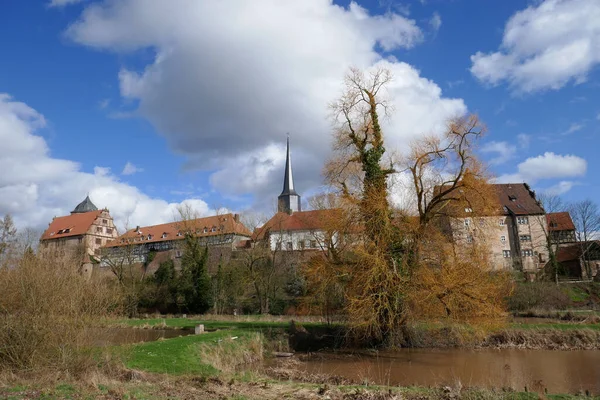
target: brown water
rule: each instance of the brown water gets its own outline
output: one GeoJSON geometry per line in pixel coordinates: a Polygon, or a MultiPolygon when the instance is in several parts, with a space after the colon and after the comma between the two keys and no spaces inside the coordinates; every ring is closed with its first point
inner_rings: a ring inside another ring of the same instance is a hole
{"type": "Polygon", "coordinates": [[[165,329],[149,329],[127,328],[101,328],[90,333],[92,342],[96,346],[100,346],[119,345],[153,341],[161,339],[165,339],[188,335],[193,333],[193,330],[165,329]]]}
{"type": "Polygon", "coordinates": [[[464,386],[471,386],[491,388],[511,388],[522,391],[527,386],[528,390],[541,392],[547,389],[549,393],[574,393],[587,390],[600,395],[600,351],[594,350],[566,351],[503,349],[499,350],[493,349],[472,350],[458,349],[439,350],[435,349],[407,349],[394,352],[380,352],[376,354],[335,354],[319,353],[299,358],[303,360],[297,368],[312,373],[337,375],[363,383],[409,386],[413,385],[424,386],[455,385],[458,381],[464,386]]]}

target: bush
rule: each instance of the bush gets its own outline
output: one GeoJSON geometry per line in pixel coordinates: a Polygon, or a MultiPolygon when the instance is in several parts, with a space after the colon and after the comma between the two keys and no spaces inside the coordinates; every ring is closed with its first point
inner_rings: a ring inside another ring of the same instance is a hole
{"type": "Polygon", "coordinates": [[[96,281],[88,281],[80,274],[76,256],[56,258],[28,253],[12,267],[0,269],[0,351],[0,369],[17,371],[22,370],[38,370],[46,368],[71,373],[85,372],[86,366],[91,366],[94,362],[90,349],[90,333],[99,317],[108,316],[119,311],[120,298],[116,289],[108,283],[96,281]]]}
{"type": "Polygon", "coordinates": [[[551,310],[557,310],[569,308],[571,304],[570,298],[560,287],[553,283],[547,282],[535,282],[531,283],[519,283],[515,285],[514,291],[508,299],[508,306],[510,311],[515,312],[521,312],[534,309],[551,310]]]}

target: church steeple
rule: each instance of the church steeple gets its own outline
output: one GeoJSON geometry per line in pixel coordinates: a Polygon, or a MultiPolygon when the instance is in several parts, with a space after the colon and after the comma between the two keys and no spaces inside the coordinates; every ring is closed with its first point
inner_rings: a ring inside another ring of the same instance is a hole
{"type": "Polygon", "coordinates": [[[295,190],[294,186],[292,169],[290,151],[289,135],[288,134],[287,143],[286,164],[285,166],[284,181],[282,193],[278,196],[278,211],[290,214],[294,212],[301,211],[301,199],[295,190]]]}

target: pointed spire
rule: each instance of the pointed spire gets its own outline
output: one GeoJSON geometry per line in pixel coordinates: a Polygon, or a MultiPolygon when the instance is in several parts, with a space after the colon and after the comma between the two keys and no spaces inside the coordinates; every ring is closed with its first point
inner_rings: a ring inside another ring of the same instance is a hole
{"type": "Polygon", "coordinates": [[[287,143],[287,148],[286,161],[284,179],[283,191],[282,191],[281,195],[298,194],[295,191],[294,186],[292,169],[290,151],[289,133],[288,132],[287,143]]]}
{"type": "Polygon", "coordinates": [[[287,142],[286,163],[285,167],[283,188],[282,192],[278,198],[278,211],[290,214],[297,211],[301,211],[301,204],[300,197],[295,190],[294,186],[290,150],[289,134],[288,132],[287,142]]]}

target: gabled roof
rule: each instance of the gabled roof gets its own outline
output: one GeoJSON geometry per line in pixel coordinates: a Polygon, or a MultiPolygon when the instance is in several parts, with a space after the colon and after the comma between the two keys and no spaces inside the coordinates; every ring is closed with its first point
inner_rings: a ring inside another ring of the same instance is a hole
{"type": "Polygon", "coordinates": [[[71,212],[72,214],[77,213],[84,213],[92,211],[97,211],[98,209],[92,202],[89,197],[90,196],[86,196],[86,197],[82,202],[77,205],[75,209],[71,212]]]}
{"type": "Polygon", "coordinates": [[[254,232],[252,236],[253,240],[261,240],[265,238],[270,231],[301,231],[322,230],[327,229],[327,226],[331,226],[333,220],[338,219],[342,217],[342,211],[339,209],[326,209],[324,210],[318,210],[294,212],[291,215],[283,212],[278,212],[268,221],[254,232]]]}
{"type": "Polygon", "coordinates": [[[526,215],[534,215],[545,214],[544,210],[536,198],[534,193],[526,183],[511,183],[507,184],[495,184],[493,185],[496,190],[500,204],[503,209],[503,214],[526,215]]]}
{"type": "Polygon", "coordinates": [[[558,212],[554,213],[549,213],[546,215],[549,231],[574,231],[575,227],[570,215],[569,212],[558,212]]]}
{"type": "Polygon", "coordinates": [[[93,223],[101,214],[103,210],[97,210],[93,211],[80,213],[75,213],[68,216],[57,217],[53,219],[49,226],[43,234],[40,240],[49,240],[86,234],[93,223]]]}
{"type": "Polygon", "coordinates": [[[578,260],[582,257],[584,248],[586,249],[585,253],[585,258],[591,260],[596,260],[600,259],[600,241],[590,241],[564,246],[560,246],[556,253],[556,257],[558,262],[566,262],[571,261],[578,260]]]}
{"type": "Polygon", "coordinates": [[[115,240],[108,243],[106,247],[112,247],[121,246],[133,243],[151,243],[184,239],[186,232],[191,232],[198,237],[208,237],[229,234],[235,234],[243,236],[250,237],[251,233],[232,213],[196,219],[186,221],[174,222],[151,226],[139,227],[129,230],[115,240]]]}

